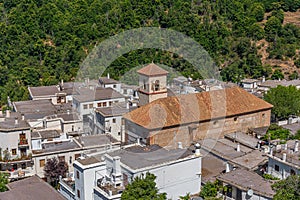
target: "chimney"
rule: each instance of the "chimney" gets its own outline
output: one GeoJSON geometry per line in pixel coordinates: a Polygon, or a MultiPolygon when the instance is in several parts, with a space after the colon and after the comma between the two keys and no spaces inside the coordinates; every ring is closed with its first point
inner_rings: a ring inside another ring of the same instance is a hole
{"type": "Polygon", "coordinates": [[[6,110],[6,118],[10,118],[10,110],[6,110]]]}
{"type": "Polygon", "coordinates": [[[110,75],[111,74],[107,73],[107,78],[110,79],[110,75]]]}
{"type": "Polygon", "coordinates": [[[228,162],[226,162],[226,173],[230,172],[230,166],[228,162]]]}
{"type": "Polygon", "coordinates": [[[265,82],[265,76],[262,77],[262,82],[265,82]]]}
{"type": "Polygon", "coordinates": [[[271,146],[269,151],[271,152],[269,152],[272,157],[273,155],[273,148],[271,146]]]}
{"type": "Polygon", "coordinates": [[[113,172],[115,176],[119,176],[121,175],[121,171],[120,160],[121,158],[118,156],[117,156],[113,158],[113,172]]]}
{"type": "Polygon", "coordinates": [[[287,142],[285,145],[284,143],[284,150],[287,150],[288,148],[287,142]]]}
{"type": "Polygon", "coordinates": [[[64,84],[64,82],[62,78],[61,80],[61,86],[65,85],[64,84]]]}
{"type": "Polygon", "coordinates": [[[178,142],[178,149],[183,149],[182,142],[178,142]]]}
{"type": "Polygon", "coordinates": [[[259,151],[261,147],[261,141],[258,141],[257,147],[259,151]]]}
{"type": "Polygon", "coordinates": [[[140,138],[137,138],[137,144],[140,145],[140,138]]]}
{"type": "Polygon", "coordinates": [[[195,156],[197,156],[197,157],[201,155],[200,152],[200,145],[201,144],[197,143],[195,145],[195,156]]]}
{"type": "Polygon", "coordinates": [[[285,163],[286,161],[287,154],[285,153],[283,153],[283,155],[282,159],[285,163]]]}
{"type": "Polygon", "coordinates": [[[295,141],[294,152],[298,152],[299,150],[299,141],[297,140],[295,141]]]}
{"type": "Polygon", "coordinates": [[[18,119],[19,118],[15,117],[15,125],[18,125],[18,119]]]}
{"type": "Polygon", "coordinates": [[[126,109],[129,109],[129,102],[127,100],[126,105],[126,109]]]}
{"type": "Polygon", "coordinates": [[[25,119],[25,115],[23,114],[21,114],[21,118],[23,122],[25,119]]]}
{"type": "Polygon", "coordinates": [[[240,144],[238,142],[236,150],[238,152],[240,152],[240,144]]]}

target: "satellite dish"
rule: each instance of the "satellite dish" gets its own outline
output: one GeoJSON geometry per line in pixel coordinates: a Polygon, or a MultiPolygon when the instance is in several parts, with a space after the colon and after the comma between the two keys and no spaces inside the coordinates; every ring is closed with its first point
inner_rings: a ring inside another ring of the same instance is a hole
{"type": "Polygon", "coordinates": [[[250,188],[247,192],[248,197],[249,196],[253,196],[253,190],[251,189],[250,188]]]}

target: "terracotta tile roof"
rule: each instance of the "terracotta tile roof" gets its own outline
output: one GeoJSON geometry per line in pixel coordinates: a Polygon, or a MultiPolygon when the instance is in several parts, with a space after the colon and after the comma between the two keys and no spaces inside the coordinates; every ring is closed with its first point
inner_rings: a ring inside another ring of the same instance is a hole
{"type": "Polygon", "coordinates": [[[143,106],[131,112],[124,115],[124,118],[148,129],[156,129],[164,127],[177,126],[181,124],[188,124],[194,122],[209,120],[214,118],[234,116],[240,115],[257,111],[271,109],[273,106],[263,100],[258,98],[242,89],[238,87],[234,87],[232,88],[227,88],[223,90],[219,90],[199,93],[175,96],[159,99],[143,106]]]}
{"type": "Polygon", "coordinates": [[[137,71],[137,73],[149,76],[153,76],[164,75],[168,74],[168,71],[165,70],[161,68],[153,63],[150,64],[145,67],[144,67],[137,71]]]}

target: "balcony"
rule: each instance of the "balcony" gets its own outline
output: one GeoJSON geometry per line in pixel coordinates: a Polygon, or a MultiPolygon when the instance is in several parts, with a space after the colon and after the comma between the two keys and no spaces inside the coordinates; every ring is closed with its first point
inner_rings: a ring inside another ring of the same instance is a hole
{"type": "Polygon", "coordinates": [[[23,146],[25,147],[29,146],[28,141],[27,139],[20,139],[18,143],[18,146],[22,146],[21,147],[23,146]]]}

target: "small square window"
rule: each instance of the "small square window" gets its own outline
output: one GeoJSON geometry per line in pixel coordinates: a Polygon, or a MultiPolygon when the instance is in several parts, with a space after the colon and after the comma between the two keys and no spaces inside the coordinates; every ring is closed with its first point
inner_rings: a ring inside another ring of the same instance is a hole
{"type": "Polygon", "coordinates": [[[112,106],[112,103],[114,102],[109,102],[109,106],[112,106]]]}
{"type": "Polygon", "coordinates": [[[86,103],[84,106],[83,104],[83,109],[88,109],[88,105],[86,103]]]}
{"type": "Polygon", "coordinates": [[[120,134],[122,133],[118,132],[118,136],[122,135],[120,134]]]}
{"type": "Polygon", "coordinates": [[[16,149],[12,149],[12,155],[16,155],[17,154],[17,150],[16,149]]]}
{"type": "Polygon", "coordinates": [[[40,167],[44,167],[45,165],[45,159],[42,159],[39,161],[40,167]]]}
{"type": "Polygon", "coordinates": [[[116,88],[116,85],[113,85],[113,88],[116,88]]]}
{"type": "Polygon", "coordinates": [[[93,104],[89,104],[89,109],[92,109],[93,108],[93,104]]]}
{"type": "Polygon", "coordinates": [[[265,113],[263,113],[262,116],[263,119],[265,117],[265,113]]]}
{"type": "Polygon", "coordinates": [[[238,118],[236,117],[234,117],[234,121],[237,121],[238,118]]]}
{"type": "Polygon", "coordinates": [[[278,165],[275,165],[275,171],[279,171],[280,169],[278,165]]]}
{"type": "Polygon", "coordinates": [[[112,121],[114,123],[116,123],[116,119],[114,117],[112,121]]]}
{"type": "Polygon", "coordinates": [[[107,102],[103,102],[103,107],[106,107],[107,106],[107,102]]]}

